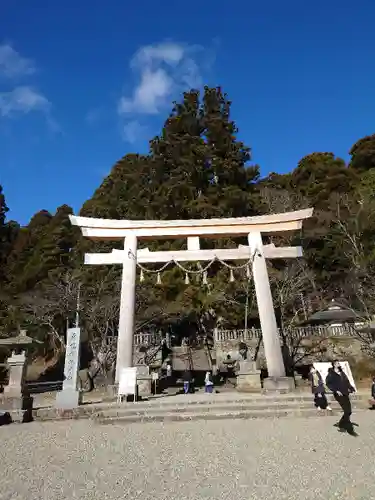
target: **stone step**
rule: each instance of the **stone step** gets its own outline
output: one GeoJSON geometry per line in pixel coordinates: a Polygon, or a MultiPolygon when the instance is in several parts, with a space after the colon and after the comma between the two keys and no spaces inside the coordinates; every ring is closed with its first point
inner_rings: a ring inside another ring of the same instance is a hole
{"type": "MultiPolygon", "coordinates": [[[[165,414],[172,413],[186,414],[191,413],[199,413],[213,415],[220,412],[229,413],[254,410],[263,411],[277,411],[286,407],[292,411],[300,409],[306,410],[311,409],[317,413],[313,405],[313,399],[311,393],[276,394],[242,394],[229,392],[209,395],[200,393],[189,395],[162,396],[151,398],[147,401],[131,402],[118,404],[114,401],[110,402],[100,402],[82,405],[72,410],[59,410],[53,407],[44,407],[33,410],[33,416],[35,420],[43,421],[61,419],[93,418],[93,420],[107,418],[118,418],[132,411],[131,415],[143,415],[159,413],[165,414]]],[[[368,408],[368,396],[363,394],[352,395],[353,408],[368,408]]],[[[329,402],[334,409],[338,408],[337,403],[333,400],[332,396],[328,396],[329,402]]]]}
{"type": "MultiPolygon", "coordinates": [[[[215,403],[204,402],[206,404],[190,404],[158,405],[140,406],[136,403],[125,403],[124,405],[108,408],[104,408],[92,414],[91,418],[96,421],[102,421],[108,419],[137,416],[139,418],[155,415],[176,413],[177,414],[230,414],[238,412],[249,412],[254,411],[259,412],[276,413],[282,411],[299,412],[297,411],[312,410],[317,412],[310,397],[310,401],[281,401],[272,403],[265,401],[253,401],[249,400],[238,403],[219,401],[215,403]]],[[[353,410],[367,407],[359,402],[353,402],[353,410]]],[[[332,409],[336,411],[340,411],[339,405],[335,402],[331,402],[332,409]]]]}
{"type": "MultiPolygon", "coordinates": [[[[186,407],[180,407],[164,409],[162,408],[151,408],[147,410],[133,409],[120,409],[122,408],[108,410],[95,413],[90,418],[95,421],[100,421],[108,419],[136,416],[140,417],[151,416],[157,414],[169,414],[173,413],[180,414],[187,414],[191,413],[198,414],[210,414],[210,415],[223,413],[230,414],[238,412],[249,412],[253,411],[260,412],[274,413],[282,411],[287,411],[312,410],[316,411],[313,405],[283,405],[272,406],[262,405],[252,405],[218,406],[186,407]]],[[[336,405],[332,405],[331,408],[337,412],[341,409],[336,405]]],[[[357,410],[359,408],[353,408],[353,410],[357,410]]]]}
{"type": "MultiPolygon", "coordinates": [[[[258,394],[246,395],[236,394],[229,397],[224,394],[203,395],[180,395],[169,397],[152,398],[147,401],[138,401],[136,404],[139,410],[157,407],[162,408],[174,408],[178,406],[188,406],[192,407],[204,405],[239,405],[243,404],[248,405],[253,405],[262,404],[275,406],[281,404],[295,404],[300,405],[306,403],[312,405],[313,398],[311,394],[295,394],[267,395],[258,394]]],[[[365,402],[367,405],[367,398],[356,395],[350,398],[353,404],[365,402]]],[[[117,406],[121,408],[127,407],[136,403],[123,403],[117,406]]],[[[332,397],[328,396],[328,400],[333,404],[338,404],[332,397]]]]}
{"type": "Polygon", "coordinates": [[[290,417],[300,417],[302,418],[313,417],[334,416],[339,417],[342,412],[336,411],[329,412],[325,411],[318,412],[316,409],[300,408],[289,409],[259,410],[255,409],[239,411],[221,412],[156,412],[151,414],[125,415],[114,417],[99,419],[94,419],[94,422],[101,425],[162,422],[166,423],[170,422],[202,420],[247,419],[254,419],[265,418],[272,419],[290,417]]]}

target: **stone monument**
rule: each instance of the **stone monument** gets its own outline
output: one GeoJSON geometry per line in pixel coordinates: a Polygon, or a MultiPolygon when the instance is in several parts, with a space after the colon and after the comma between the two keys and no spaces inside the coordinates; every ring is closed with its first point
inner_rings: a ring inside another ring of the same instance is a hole
{"type": "Polygon", "coordinates": [[[71,410],[78,407],[82,400],[82,392],[77,389],[80,351],[80,328],[67,328],[67,336],[65,357],[63,389],[57,393],[56,398],[55,407],[62,410],[71,410]]]}
{"type": "Polygon", "coordinates": [[[261,371],[257,369],[256,363],[255,361],[241,360],[239,362],[239,370],[237,373],[237,383],[236,387],[238,392],[260,392],[262,388],[261,385],[261,379],[260,377],[261,371]]]}
{"type": "Polygon", "coordinates": [[[152,378],[149,367],[146,365],[137,365],[137,392],[139,397],[149,397],[152,392],[152,378]]]}
{"type": "Polygon", "coordinates": [[[11,356],[7,359],[7,363],[9,370],[9,384],[4,388],[4,392],[0,397],[0,412],[4,413],[9,412],[13,422],[22,423],[32,421],[32,415],[33,399],[28,392],[26,383],[27,356],[29,347],[35,342],[40,342],[27,336],[26,330],[21,330],[18,336],[0,339],[0,347],[11,349],[11,356]]]}

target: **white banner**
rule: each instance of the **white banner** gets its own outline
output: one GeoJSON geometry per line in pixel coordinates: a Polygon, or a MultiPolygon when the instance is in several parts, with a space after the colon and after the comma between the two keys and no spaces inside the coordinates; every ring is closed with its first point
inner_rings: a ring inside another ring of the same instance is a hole
{"type": "MultiPolygon", "coordinates": [[[[314,368],[319,372],[322,377],[324,383],[325,385],[325,383],[329,368],[333,367],[331,362],[315,362],[317,363],[313,363],[314,368]]],[[[346,361],[339,361],[339,363],[343,371],[346,375],[347,376],[350,383],[354,388],[357,392],[357,390],[353,376],[351,370],[349,363],[346,361]]]]}
{"type": "Polygon", "coordinates": [[[119,396],[128,395],[136,395],[136,382],[137,370],[135,366],[130,368],[122,368],[120,374],[118,394],[119,396]]]}

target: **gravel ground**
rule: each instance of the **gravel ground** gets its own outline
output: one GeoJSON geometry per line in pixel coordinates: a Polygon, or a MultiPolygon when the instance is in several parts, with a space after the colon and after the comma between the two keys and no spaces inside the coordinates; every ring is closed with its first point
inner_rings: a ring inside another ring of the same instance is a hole
{"type": "Polygon", "coordinates": [[[3,471],[0,482],[0,500],[120,499],[143,500],[243,499],[292,500],[375,499],[375,480],[374,457],[375,441],[374,412],[361,412],[354,419],[359,425],[357,438],[337,432],[334,416],[305,419],[199,421],[183,423],[100,426],[87,421],[45,422],[0,427],[0,463],[3,471]]]}

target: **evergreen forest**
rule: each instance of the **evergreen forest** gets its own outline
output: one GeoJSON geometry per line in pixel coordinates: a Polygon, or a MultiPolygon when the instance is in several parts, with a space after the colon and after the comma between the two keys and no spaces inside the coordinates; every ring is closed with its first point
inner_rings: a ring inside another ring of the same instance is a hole
{"type": "MultiPolygon", "coordinates": [[[[228,98],[221,88],[206,88],[201,93],[195,90],[188,91],[173,106],[160,134],[150,141],[148,154],[129,153],[117,162],[90,199],[84,202],[80,211],[81,216],[121,219],[179,219],[252,216],[314,207],[314,217],[305,223],[302,233],[275,237],[270,242],[286,245],[303,245],[304,259],[274,260],[267,262],[278,320],[283,326],[298,325],[312,312],[333,299],[342,300],[368,317],[375,313],[375,134],[358,139],[354,144],[348,144],[349,163],[331,152],[311,151],[286,173],[273,173],[261,178],[260,167],[252,161],[251,146],[240,141],[228,98]]],[[[73,212],[69,204],[58,207],[55,213],[40,209],[24,227],[9,219],[6,192],[0,187],[0,337],[13,335],[25,327],[29,334],[43,341],[45,355],[62,350],[67,323],[74,324],[78,291],[80,289],[80,319],[86,335],[99,348],[107,337],[117,334],[121,266],[83,266],[84,253],[106,251],[122,247],[117,243],[93,242],[83,238],[79,229],[70,225],[69,216],[73,212]]],[[[161,273],[161,283],[157,284],[156,273],[145,273],[144,280],[137,282],[135,330],[139,332],[154,331],[182,331],[189,325],[202,332],[214,327],[237,328],[259,324],[253,285],[243,269],[234,272],[234,281],[230,280],[228,268],[218,263],[208,269],[207,283],[192,276],[187,284],[182,269],[171,266],[161,273]]],[[[186,249],[186,240],[147,241],[150,250],[186,249]]],[[[240,239],[202,240],[202,248],[229,248],[248,242],[240,239]]],[[[189,263],[190,268],[196,270],[198,263],[189,263]]],[[[158,268],[150,265],[148,269],[153,272],[158,268]]]]}

